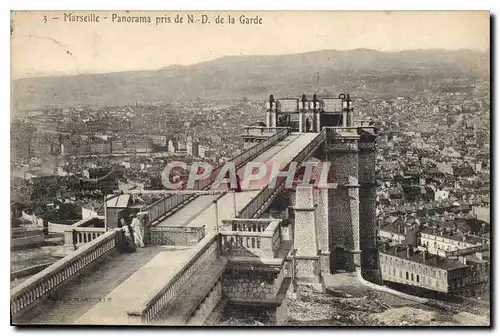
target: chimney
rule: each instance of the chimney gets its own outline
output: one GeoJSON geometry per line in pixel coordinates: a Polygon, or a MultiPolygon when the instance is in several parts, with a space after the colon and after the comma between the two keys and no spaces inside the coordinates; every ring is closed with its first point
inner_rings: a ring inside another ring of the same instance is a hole
{"type": "Polygon", "coordinates": [[[422,260],[425,264],[426,261],[427,255],[427,250],[423,250],[422,253],[422,260]]]}

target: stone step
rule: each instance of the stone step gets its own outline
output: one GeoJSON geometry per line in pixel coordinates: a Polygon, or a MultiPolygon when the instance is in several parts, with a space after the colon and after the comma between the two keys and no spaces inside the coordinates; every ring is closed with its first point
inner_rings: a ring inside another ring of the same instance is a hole
{"type": "Polygon", "coordinates": [[[196,276],[191,283],[193,285],[181,288],[179,295],[174,302],[160,312],[150,324],[163,325],[185,325],[196,310],[196,309],[208,295],[213,288],[215,283],[219,280],[226,266],[226,260],[221,259],[217,259],[214,263],[206,265],[198,271],[196,276]]]}

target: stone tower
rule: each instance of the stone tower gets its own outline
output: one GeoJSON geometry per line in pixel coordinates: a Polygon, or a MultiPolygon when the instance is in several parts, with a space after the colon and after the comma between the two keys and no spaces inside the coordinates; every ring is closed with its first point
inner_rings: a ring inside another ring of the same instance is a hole
{"type": "Polygon", "coordinates": [[[323,144],[313,155],[325,164],[329,165],[329,181],[337,184],[335,188],[296,188],[294,210],[295,215],[294,232],[294,247],[296,251],[297,277],[309,283],[321,283],[322,274],[335,272],[336,270],[359,271],[377,267],[373,259],[376,250],[375,213],[376,208],[375,155],[376,130],[370,122],[356,120],[349,95],[342,94],[333,98],[320,98],[315,95],[310,101],[305,94],[298,98],[282,98],[276,99],[271,95],[267,104],[266,123],[268,127],[289,127],[295,134],[304,132],[323,133],[325,139],[323,144]]]}

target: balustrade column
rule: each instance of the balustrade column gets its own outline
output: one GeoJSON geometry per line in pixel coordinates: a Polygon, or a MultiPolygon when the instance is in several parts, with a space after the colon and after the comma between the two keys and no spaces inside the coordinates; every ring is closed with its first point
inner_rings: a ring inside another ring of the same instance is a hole
{"type": "Polygon", "coordinates": [[[65,253],[70,253],[76,249],[75,244],[76,243],[75,240],[74,230],[72,229],[66,229],[64,232],[64,244],[63,248],[65,253]]]}

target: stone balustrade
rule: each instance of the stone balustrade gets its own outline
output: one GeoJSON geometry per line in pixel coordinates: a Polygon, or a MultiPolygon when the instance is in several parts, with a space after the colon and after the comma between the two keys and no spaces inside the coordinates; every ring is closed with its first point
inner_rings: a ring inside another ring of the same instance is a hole
{"type": "Polygon", "coordinates": [[[290,132],[288,128],[276,128],[278,131],[273,135],[267,139],[249,148],[243,152],[231,160],[234,162],[235,167],[239,167],[262,152],[264,150],[280,141],[286,137],[290,132]]]}
{"type": "Polygon", "coordinates": [[[154,222],[186,201],[194,195],[187,194],[174,194],[163,198],[149,205],[142,209],[142,211],[149,212],[149,221],[148,226],[154,222]]]}
{"type": "Polygon", "coordinates": [[[132,307],[128,312],[129,322],[132,324],[138,324],[151,322],[157,314],[169,304],[173,302],[182,287],[190,285],[194,278],[193,275],[204,265],[215,262],[219,255],[218,239],[216,234],[210,234],[205,237],[197,246],[194,250],[188,262],[179,270],[174,277],[165,284],[165,286],[152,295],[144,302],[135,307],[132,307]]]}
{"type": "Polygon", "coordinates": [[[166,245],[187,246],[191,246],[195,245],[202,240],[205,235],[205,227],[183,227],[161,226],[156,226],[149,229],[147,237],[147,242],[154,245],[166,245]]]}
{"type": "Polygon", "coordinates": [[[256,232],[260,232],[265,231],[268,226],[274,219],[258,219],[236,218],[229,219],[221,220],[223,224],[221,230],[224,231],[241,231],[256,232]]]}
{"type": "Polygon", "coordinates": [[[244,127],[244,134],[249,135],[259,135],[270,134],[268,133],[274,134],[287,128],[283,127],[272,127],[252,126],[246,126],[248,127],[244,127]]]}
{"type": "Polygon", "coordinates": [[[11,290],[11,296],[10,300],[11,310],[11,315],[13,318],[19,316],[30,308],[34,306],[51,292],[88,266],[96,262],[109,253],[115,250],[119,237],[117,229],[102,234],[99,237],[46,268],[11,290]]]}
{"type": "Polygon", "coordinates": [[[99,228],[83,227],[79,227],[72,230],[74,231],[73,238],[73,244],[77,247],[90,242],[105,233],[105,228],[99,228]]]}
{"type": "Polygon", "coordinates": [[[272,220],[267,226],[265,230],[260,232],[252,231],[221,231],[219,241],[220,241],[221,255],[227,256],[242,257],[274,258],[281,243],[281,220],[272,220]]]}

